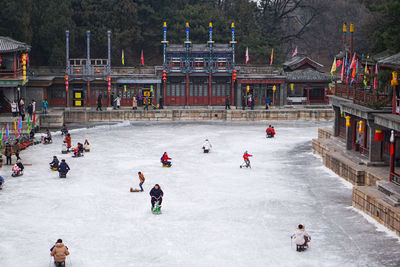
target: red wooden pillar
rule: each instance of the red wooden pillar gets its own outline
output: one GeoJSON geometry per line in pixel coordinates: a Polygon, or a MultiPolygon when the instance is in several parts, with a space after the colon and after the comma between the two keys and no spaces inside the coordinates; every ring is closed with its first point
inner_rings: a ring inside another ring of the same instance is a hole
{"type": "Polygon", "coordinates": [[[395,143],[396,137],[393,143],[391,143],[390,160],[390,182],[394,181],[393,180],[392,178],[394,171],[395,163],[394,165],[395,155],[395,143]]]}
{"type": "Polygon", "coordinates": [[[230,105],[233,105],[234,103],[234,96],[233,98],[234,90],[234,82],[235,81],[231,80],[231,88],[230,101],[230,105]]]}
{"type": "Polygon", "coordinates": [[[212,94],[212,74],[210,71],[209,76],[208,92],[208,105],[211,106],[212,106],[211,98],[212,94]]]}
{"type": "Polygon", "coordinates": [[[166,106],[167,105],[167,101],[165,100],[167,100],[166,95],[166,81],[163,81],[163,106],[166,106]]]}
{"type": "Polygon", "coordinates": [[[308,85],[307,92],[307,103],[309,106],[310,102],[310,88],[308,85]]]}
{"type": "Polygon", "coordinates": [[[186,95],[185,102],[185,106],[188,106],[189,104],[189,74],[187,71],[186,76],[186,95]]]}
{"type": "Polygon", "coordinates": [[[14,53],[13,62],[13,70],[14,76],[13,74],[14,78],[16,78],[16,74],[17,76],[16,71],[16,56],[14,53]]]}
{"type": "Polygon", "coordinates": [[[396,86],[393,86],[393,91],[392,106],[392,113],[394,114],[396,113],[397,97],[396,90],[396,86]]]}
{"type": "Polygon", "coordinates": [[[87,84],[87,107],[90,107],[90,82],[88,79],[87,84]]]}

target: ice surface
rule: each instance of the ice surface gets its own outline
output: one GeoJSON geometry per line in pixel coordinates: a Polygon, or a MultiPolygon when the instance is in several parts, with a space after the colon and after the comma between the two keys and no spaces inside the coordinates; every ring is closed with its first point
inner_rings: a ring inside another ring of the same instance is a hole
{"type": "Polygon", "coordinates": [[[74,144],[87,138],[91,144],[91,152],[80,159],[61,154],[62,136],[54,136],[54,144],[33,146],[22,153],[23,163],[30,163],[22,177],[10,178],[11,167],[2,167],[0,173],[7,181],[0,195],[0,266],[50,266],[49,248],[61,237],[72,252],[66,263],[73,266],[303,266],[399,266],[400,245],[397,239],[380,232],[359,213],[351,209],[351,188],[345,186],[340,178],[322,167],[321,160],[311,155],[311,139],[317,136],[317,128],[329,123],[305,122],[276,122],[277,137],[273,140],[265,138],[265,123],[239,123],[217,122],[193,123],[139,123],[100,127],[73,131],[72,140],[74,144]],[[297,253],[291,245],[290,235],[299,223],[304,223],[312,238],[311,247],[306,253],[297,253]],[[148,192],[155,183],[159,183],[164,191],[163,214],[158,217],[150,213],[150,199],[148,192]],[[72,170],[66,179],[59,179],[57,173],[50,171],[48,165],[53,155],[66,158],[72,170]],[[129,187],[138,188],[137,171],[142,171],[147,179],[144,185],[146,193],[129,193],[129,187]],[[245,149],[253,155],[251,169],[239,169],[245,149]],[[172,158],[173,168],[162,168],[159,159],[165,150],[172,158]],[[210,154],[202,154],[201,146],[205,138],[209,138],[214,148],[210,154]]]}

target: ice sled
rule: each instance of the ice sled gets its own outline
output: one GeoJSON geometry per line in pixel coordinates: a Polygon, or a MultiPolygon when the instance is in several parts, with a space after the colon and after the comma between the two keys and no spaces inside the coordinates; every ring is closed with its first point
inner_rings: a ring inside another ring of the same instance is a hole
{"type": "Polygon", "coordinates": [[[205,153],[209,153],[209,149],[203,149],[204,154],[205,153]]]}
{"type": "Polygon", "coordinates": [[[68,174],[59,172],[59,178],[66,178],[66,175],[68,174]]]}
{"type": "Polygon", "coordinates": [[[160,215],[162,213],[161,210],[161,205],[160,207],[158,200],[155,204],[154,209],[152,206],[151,210],[154,215],[160,215]]]}
{"type": "Polygon", "coordinates": [[[166,163],[162,162],[162,167],[164,167],[168,168],[172,166],[172,163],[170,162],[164,162],[166,163]]]}
{"type": "Polygon", "coordinates": [[[297,252],[301,252],[305,251],[308,247],[308,245],[296,245],[296,250],[297,252]]]}
{"type": "Polygon", "coordinates": [[[22,176],[23,174],[23,172],[17,172],[19,173],[14,172],[10,175],[13,177],[14,177],[22,176]]]}
{"type": "Polygon", "coordinates": [[[53,171],[57,171],[59,169],[56,167],[52,168],[52,167],[49,168],[53,171]]]}
{"type": "Polygon", "coordinates": [[[131,187],[130,190],[130,192],[141,192],[141,190],[140,189],[136,189],[135,187],[135,189],[131,187]]]}
{"type": "Polygon", "coordinates": [[[76,154],[72,155],[72,157],[82,157],[85,155],[82,153],[78,154],[74,155],[76,154]]]}

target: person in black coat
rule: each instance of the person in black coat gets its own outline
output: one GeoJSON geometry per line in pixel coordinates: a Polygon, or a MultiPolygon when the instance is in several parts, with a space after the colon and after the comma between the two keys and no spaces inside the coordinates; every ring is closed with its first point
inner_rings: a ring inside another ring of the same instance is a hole
{"type": "Polygon", "coordinates": [[[97,106],[96,111],[100,110],[101,112],[102,110],[102,94],[99,94],[98,98],[97,99],[97,106]]]}
{"type": "Polygon", "coordinates": [[[110,96],[110,100],[111,108],[112,106],[114,110],[115,109],[114,102],[114,92],[112,92],[110,96]]]}
{"type": "Polygon", "coordinates": [[[16,161],[18,162],[16,163],[22,173],[23,169],[24,171],[24,167],[20,159],[16,161]]]}
{"type": "Polygon", "coordinates": [[[65,163],[65,159],[62,159],[62,160],[59,166],[58,167],[58,171],[63,174],[67,174],[70,169],[70,168],[66,162],[65,163]]]}
{"type": "Polygon", "coordinates": [[[155,203],[156,203],[158,200],[160,207],[162,203],[163,193],[163,192],[158,184],[156,184],[151,190],[150,192],[152,208],[154,208],[155,203]]]}
{"type": "Polygon", "coordinates": [[[51,169],[56,168],[58,169],[59,165],[59,161],[57,157],[55,156],[53,156],[53,159],[51,163],[50,164],[49,162],[50,166],[51,169]]]}
{"type": "Polygon", "coordinates": [[[228,96],[226,96],[225,103],[225,109],[231,109],[230,106],[230,97],[228,96]]]}

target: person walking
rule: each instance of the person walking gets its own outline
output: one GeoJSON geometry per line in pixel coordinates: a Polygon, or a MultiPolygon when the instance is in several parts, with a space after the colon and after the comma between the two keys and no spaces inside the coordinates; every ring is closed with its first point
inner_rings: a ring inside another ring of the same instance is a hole
{"type": "Polygon", "coordinates": [[[132,99],[132,109],[135,110],[137,109],[137,101],[136,96],[133,96],[132,99]]]}
{"type": "Polygon", "coordinates": [[[242,99],[242,110],[245,110],[246,106],[247,97],[244,95],[242,99]]]}
{"type": "Polygon", "coordinates": [[[143,174],[144,173],[138,172],[139,180],[140,181],[139,185],[142,193],[144,191],[142,186],[145,181],[145,178],[143,174]]]}
{"type": "Polygon", "coordinates": [[[230,97],[228,96],[226,96],[225,103],[225,107],[226,111],[227,109],[231,109],[230,106],[230,97]]]}
{"type": "Polygon", "coordinates": [[[58,239],[55,245],[50,249],[51,253],[51,256],[54,257],[54,265],[58,267],[65,266],[65,261],[67,256],[70,254],[68,249],[63,243],[61,239],[58,239]]]}
{"type": "Polygon", "coordinates": [[[159,109],[163,109],[163,96],[161,95],[159,99],[159,109]]]}
{"type": "Polygon", "coordinates": [[[23,122],[25,118],[25,103],[23,98],[21,98],[19,102],[19,112],[22,119],[23,122]]]}
{"type": "Polygon", "coordinates": [[[114,100],[115,103],[116,101],[116,109],[120,109],[121,99],[119,95],[117,95],[117,96],[114,100]]]}
{"type": "Polygon", "coordinates": [[[32,103],[33,114],[35,114],[36,110],[36,102],[33,98],[31,103],[32,103]]]}
{"type": "Polygon", "coordinates": [[[115,109],[115,104],[114,100],[115,96],[114,98],[114,92],[112,92],[110,96],[110,104],[113,109],[115,109]]]}
{"type": "Polygon", "coordinates": [[[255,100],[253,96],[251,94],[250,98],[251,110],[254,110],[255,100]]]}
{"type": "Polygon", "coordinates": [[[269,100],[267,96],[265,98],[265,102],[266,108],[264,109],[268,110],[269,108],[269,100]]]}
{"type": "Polygon", "coordinates": [[[42,105],[43,113],[43,114],[47,114],[48,103],[47,99],[43,99],[42,105]]]}
{"type": "Polygon", "coordinates": [[[12,163],[12,158],[11,160],[12,152],[12,148],[10,144],[8,143],[6,143],[5,147],[5,151],[4,153],[6,157],[6,165],[11,165],[12,163]]]}
{"type": "Polygon", "coordinates": [[[20,147],[19,140],[17,139],[15,139],[14,147],[13,150],[17,160],[20,160],[21,159],[19,155],[21,150],[20,147]]]}
{"type": "Polygon", "coordinates": [[[144,100],[145,104],[144,110],[147,110],[148,111],[149,100],[147,96],[146,96],[144,100]]]}
{"type": "Polygon", "coordinates": [[[96,111],[100,110],[101,112],[102,110],[102,95],[101,92],[98,96],[97,101],[97,106],[96,111]]]}
{"type": "Polygon", "coordinates": [[[19,112],[18,105],[14,99],[13,102],[11,104],[11,110],[14,118],[15,117],[16,117],[19,112]]]}
{"type": "Polygon", "coordinates": [[[32,102],[30,103],[29,104],[27,108],[28,115],[31,120],[32,120],[33,116],[33,107],[32,102]]]}

